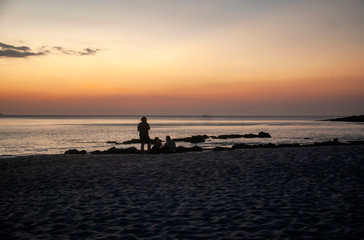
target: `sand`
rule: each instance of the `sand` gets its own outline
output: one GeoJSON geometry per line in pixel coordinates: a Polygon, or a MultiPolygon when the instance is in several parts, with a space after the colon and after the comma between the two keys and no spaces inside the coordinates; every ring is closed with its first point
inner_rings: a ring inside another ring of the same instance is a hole
{"type": "Polygon", "coordinates": [[[343,146],[237,150],[231,151],[150,155],[146,154],[128,155],[50,155],[23,157],[8,159],[0,159],[0,233],[2,239],[208,239],[364,239],[364,145],[360,146],[343,146]]]}

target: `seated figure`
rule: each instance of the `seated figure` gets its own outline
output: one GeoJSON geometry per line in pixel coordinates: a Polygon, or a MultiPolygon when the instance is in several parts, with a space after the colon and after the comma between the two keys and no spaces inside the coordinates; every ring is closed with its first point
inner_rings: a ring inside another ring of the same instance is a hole
{"type": "Polygon", "coordinates": [[[161,152],[162,146],[161,140],[157,137],[155,137],[154,141],[155,141],[153,146],[150,152],[153,153],[159,153],[161,152]]]}
{"type": "Polygon", "coordinates": [[[175,153],[176,151],[176,145],[174,141],[172,141],[170,136],[166,136],[166,142],[163,147],[162,150],[165,153],[175,153]]]}

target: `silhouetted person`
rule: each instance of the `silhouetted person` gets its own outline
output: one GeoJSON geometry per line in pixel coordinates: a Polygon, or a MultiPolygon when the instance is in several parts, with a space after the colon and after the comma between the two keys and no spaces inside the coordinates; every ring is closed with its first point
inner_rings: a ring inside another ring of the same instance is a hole
{"type": "Polygon", "coordinates": [[[175,153],[176,151],[176,145],[174,141],[172,141],[170,136],[166,136],[166,142],[163,147],[163,152],[168,153],[175,153]]]}
{"type": "Polygon", "coordinates": [[[154,142],[154,144],[151,150],[151,153],[160,153],[162,148],[162,144],[161,140],[157,137],[155,137],[154,142]]]}
{"type": "Polygon", "coordinates": [[[148,151],[150,151],[151,146],[149,134],[150,127],[148,123],[147,122],[147,118],[143,116],[141,119],[141,121],[138,125],[138,126],[137,130],[139,131],[139,135],[141,142],[141,152],[144,152],[144,144],[148,144],[148,151]]]}

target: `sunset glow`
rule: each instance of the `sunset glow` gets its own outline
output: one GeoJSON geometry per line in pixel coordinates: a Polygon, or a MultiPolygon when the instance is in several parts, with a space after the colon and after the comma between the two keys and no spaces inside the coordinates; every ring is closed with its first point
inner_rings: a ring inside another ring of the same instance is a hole
{"type": "Polygon", "coordinates": [[[0,112],[5,114],[178,114],[245,115],[338,115],[363,114],[364,108],[364,2],[359,0],[289,1],[180,0],[166,1],[162,0],[86,1],[9,0],[0,2],[0,112]]]}

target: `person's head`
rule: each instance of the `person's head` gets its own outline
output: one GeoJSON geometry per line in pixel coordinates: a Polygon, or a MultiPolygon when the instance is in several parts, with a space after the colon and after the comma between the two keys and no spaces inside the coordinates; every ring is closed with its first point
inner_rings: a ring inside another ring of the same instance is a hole
{"type": "Polygon", "coordinates": [[[144,115],[141,119],[142,122],[146,122],[147,120],[147,119],[144,115]]]}
{"type": "Polygon", "coordinates": [[[166,141],[171,141],[171,137],[170,136],[166,136],[166,141]]]}
{"type": "Polygon", "coordinates": [[[156,136],[154,140],[156,141],[158,141],[161,140],[157,137],[156,136]]]}

